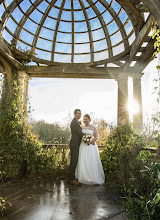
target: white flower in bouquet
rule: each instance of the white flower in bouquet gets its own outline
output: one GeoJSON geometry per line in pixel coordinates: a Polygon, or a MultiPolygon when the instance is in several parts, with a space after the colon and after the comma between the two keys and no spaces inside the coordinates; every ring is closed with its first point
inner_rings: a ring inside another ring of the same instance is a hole
{"type": "Polygon", "coordinates": [[[84,134],[82,138],[82,139],[85,143],[90,144],[91,140],[91,135],[89,134],[84,134]]]}

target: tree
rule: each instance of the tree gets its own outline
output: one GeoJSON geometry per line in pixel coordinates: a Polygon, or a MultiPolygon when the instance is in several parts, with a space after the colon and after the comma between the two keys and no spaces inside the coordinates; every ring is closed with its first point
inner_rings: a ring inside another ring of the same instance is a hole
{"type": "Polygon", "coordinates": [[[94,119],[94,120],[93,122],[98,131],[99,137],[98,141],[97,142],[98,145],[102,145],[104,142],[110,131],[108,123],[103,119],[94,119]]]}
{"type": "Polygon", "coordinates": [[[32,129],[34,133],[38,135],[40,140],[45,143],[51,143],[53,144],[58,142],[59,143],[63,144],[67,144],[70,136],[70,130],[68,126],[65,126],[63,127],[56,123],[49,124],[43,120],[36,122],[32,122],[32,129]]]}

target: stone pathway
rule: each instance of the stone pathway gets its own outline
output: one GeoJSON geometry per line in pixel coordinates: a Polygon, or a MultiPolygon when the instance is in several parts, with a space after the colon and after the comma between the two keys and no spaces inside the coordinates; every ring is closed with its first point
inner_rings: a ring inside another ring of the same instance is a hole
{"type": "Polygon", "coordinates": [[[107,184],[100,186],[98,185],[94,186],[82,185],[81,187],[72,185],[66,181],[60,180],[42,180],[30,181],[26,180],[26,181],[14,183],[6,183],[0,185],[0,195],[8,199],[12,204],[8,209],[4,216],[0,217],[1,220],[108,220],[121,220],[126,219],[125,211],[122,205],[122,199],[119,190],[113,186],[108,186],[107,184]]]}

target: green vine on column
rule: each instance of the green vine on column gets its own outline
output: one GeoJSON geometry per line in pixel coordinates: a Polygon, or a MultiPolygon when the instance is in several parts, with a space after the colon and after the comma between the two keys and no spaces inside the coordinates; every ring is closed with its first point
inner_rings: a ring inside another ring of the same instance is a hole
{"type": "Polygon", "coordinates": [[[12,77],[10,88],[10,92],[7,91],[8,85],[7,78],[5,74],[4,79],[2,94],[0,102],[0,165],[0,170],[5,172],[9,176],[25,175],[27,172],[32,173],[36,170],[41,168],[39,167],[43,164],[43,160],[40,153],[41,151],[41,144],[38,139],[31,131],[30,127],[27,122],[27,112],[25,104],[22,101],[21,86],[19,74],[14,70],[12,77]]]}
{"type": "Polygon", "coordinates": [[[155,39],[154,45],[154,49],[156,50],[153,55],[154,56],[156,56],[160,51],[160,30],[158,26],[158,23],[155,19],[152,24],[152,28],[153,34],[152,35],[152,39],[155,39]]]}

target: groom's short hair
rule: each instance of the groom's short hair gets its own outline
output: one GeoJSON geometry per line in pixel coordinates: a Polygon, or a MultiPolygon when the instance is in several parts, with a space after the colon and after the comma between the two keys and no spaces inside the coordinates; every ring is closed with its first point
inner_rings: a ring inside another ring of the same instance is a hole
{"type": "Polygon", "coordinates": [[[75,109],[74,112],[75,115],[78,111],[82,111],[79,109],[75,109]]]}

